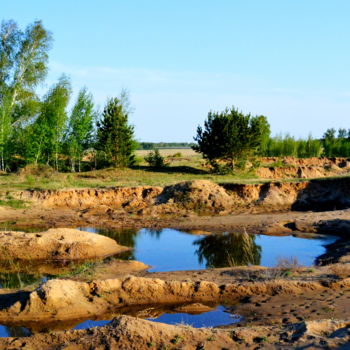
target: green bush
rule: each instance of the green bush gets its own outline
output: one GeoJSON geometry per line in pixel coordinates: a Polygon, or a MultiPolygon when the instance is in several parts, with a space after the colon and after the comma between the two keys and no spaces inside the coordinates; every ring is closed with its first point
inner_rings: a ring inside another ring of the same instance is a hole
{"type": "Polygon", "coordinates": [[[149,166],[156,168],[161,168],[166,166],[167,165],[164,160],[164,157],[161,156],[158,149],[157,149],[150,152],[144,157],[145,161],[149,164],[149,166]]]}

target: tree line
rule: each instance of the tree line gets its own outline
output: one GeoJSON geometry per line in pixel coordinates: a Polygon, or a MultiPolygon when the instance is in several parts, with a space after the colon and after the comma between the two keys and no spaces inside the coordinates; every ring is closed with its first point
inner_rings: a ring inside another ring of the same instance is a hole
{"type": "MultiPolygon", "coordinates": [[[[2,21],[0,28],[0,171],[14,171],[29,164],[45,164],[61,171],[81,171],[109,166],[120,167],[135,165],[134,151],[138,148],[151,150],[161,147],[191,147],[205,158],[215,171],[230,171],[243,165],[250,158],[265,156],[285,156],[304,157],[323,156],[332,157],[337,156],[350,157],[350,129],[328,129],[321,139],[315,139],[310,136],[306,139],[296,139],[289,135],[271,137],[269,124],[266,116],[246,114],[233,107],[220,112],[209,111],[203,127],[199,126],[193,143],[158,143],[142,142],[139,146],[134,137],[134,127],[129,123],[130,103],[127,92],[123,90],[118,97],[110,98],[101,112],[96,108],[91,93],[85,88],[81,88],[70,112],[68,107],[72,92],[70,80],[64,74],[42,97],[37,94],[38,86],[45,81],[48,69],[48,53],[52,44],[52,36],[39,20],[27,26],[25,30],[21,30],[14,21],[2,21]]],[[[156,164],[164,164],[156,159],[156,164]]]]}
{"type": "Polygon", "coordinates": [[[194,143],[184,142],[139,142],[138,147],[138,149],[143,150],[153,150],[163,148],[190,148],[195,145],[194,143]]]}
{"type": "Polygon", "coordinates": [[[91,93],[85,88],[81,89],[71,111],[68,111],[68,104],[72,94],[71,82],[64,74],[49,90],[43,97],[39,97],[37,90],[38,86],[44,81],[48,70],[48,52],[52,43],[52,34],[45,29],[40,21],[33,22],[23,32],[14,21],[2,21],[0,29],[0,171],[14,171],[28,164],[46,164],[58,170],[82,171],[82,162],[96,168],[109,165],[120,166],[128,166],[134,163],[133,151],[137,148],[137,144],[134,139],[134,128],[128,123],[129,109],[128,94],[124,91],[117,97],[109,99],[101,114],[95,107],[91,93]]]}
{"type": "Polygon", "coordinates": [[[291,156],[299,158],[318,157],[322,156],[325,157],[350,157],[350,129],[348,130],[341,128],[337,131],[333,128],[326,130],[321,139],[314,139],[311,135],[306,139],[296,139],[288,134],[283,136],[270,137],[265,144],[262,145],[262,155],[267,156],[281,157],[284,156],[291,156]]]}
{"type": "Polygon", "coordinates": [[[222,112],[209,112],[207,118],[204,123],[204,127],[200,126],[197,129],[197,134],[194,139],[198,143],[191,148],[203,155],[203,157],[207,160],[214,170],[227,172],[232,170],[235,167],[243,167],[248,159],[254,161],[254,157],[278,157],[291,156],[301,158],[318,157],[322,156],[327,157],[350,157],[350,130],[343,129],[339,129],[338,132],[333,128],[326,131],[321,139],[314,139],[311,135],[306,139],[296,139],[290,135],[270,137],[270,126],[265,116],[254,116],[246,114],[233,107],[222,112]]]}

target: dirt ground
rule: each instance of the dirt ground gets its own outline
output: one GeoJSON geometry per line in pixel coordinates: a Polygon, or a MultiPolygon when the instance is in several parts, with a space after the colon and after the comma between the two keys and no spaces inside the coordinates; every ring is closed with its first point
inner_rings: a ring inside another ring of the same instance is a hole
{"type": "Polygon", "coordinates": [[[276,235],[287,234],[336,234],[342,238],[329,247],[325,255],[318,260],[320,265],[312,268],[293,266],[266,268],[253,266],[202,270],[149,273],[141,262],[114,262],[97,267],[91,280],[84,278],[58,279],[49,281],[33,290],[11,291],[3,290],[0,295],[0,324],[26,326],[36,332],[32,337],[0,339],[0,349],[148,349],[266,349],[346,349],[350,347],[350,275],[349,261],[350,255],[349,237],[350,233],[350,180],[345,178],[293,183],[276,183],[253,185],[219,185],[203,181],[193,181],[163,188],[149,187],[95,190],[25,191],[19,192],[17,197],[32,202],[28,208],[20,209],[0,208],[0,220],[3,228],[71,227],[90,226],[114,228],[171,227],[197,234],[233,231],[276,235]],[[197,312],[211,309],[219,304],[228,305],[231,312],[244,317],[238,324],[215,328],[195,329],[189,326],[173,326],[147,321],[148,311],[154,315],[182,310],[197,312]],[[84,319],[110,319],[115,317],[114,321],[107,326],[78,331],[59,331],[84,319]],[[40,333],[43,321],[46,327],[51,323],[50,333],[40,333]]]}

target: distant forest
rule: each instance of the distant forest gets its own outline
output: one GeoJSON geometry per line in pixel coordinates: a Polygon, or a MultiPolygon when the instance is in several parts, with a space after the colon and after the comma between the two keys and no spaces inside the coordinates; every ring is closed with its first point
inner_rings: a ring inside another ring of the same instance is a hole
{"type": "Polygon", "coordinates": [[[165,148],[190,148],[194,146],[195,144],[196,143],[180,142],[139,142],[138,150],[149,150],[165,148]]]}

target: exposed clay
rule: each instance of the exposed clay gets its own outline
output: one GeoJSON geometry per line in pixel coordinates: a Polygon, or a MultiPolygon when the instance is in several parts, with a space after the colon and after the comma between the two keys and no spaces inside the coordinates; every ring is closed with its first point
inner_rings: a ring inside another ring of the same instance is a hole
{"type": "MultiPolygon", "coordinates": [[[[332,245],[324,256],[319,258],[319,264],[339,263],[334,265],[309,269],[283,270],[254,267],[229,268],[200,271],[181,271],[150,274],[144,271],[145,266],[130,266],[130,270],[118,271],[118,265],[96,268],[93,282],[81,282],[69,280],[52,280],[32,291],[1,295],[0,324],[27,326],[40,331],[42,326],[58,330],[60,321],[73,325],[79,320],[113,317],[118,312],[127,312],[138,317],[161,313],[169,305],[179,305],[172,309],[179,312],[209,311],[211,303],[231,304],[231,311],[245,317],[240,326],[250,325],[250,327],[231,327],[213,330],[209,329],[197,330],[159,324],[122,316],[109,326],[83,331],[57,332],[53,334],[40,334],[18,340],[0,340],[3,347],[12,349],[24,347],[82,349],[101,347],[135,349],[168,347],[189,349],[216,348],[279,348],[287,344],[291,347],[336,347],[349,342],[349,322],[340,319],[349,312],[350,274],[347,268],[350,249],[348,243],[350,226],[350,178],[341,178],[294,183],[273,183],[249,185],[233,184],[218,185],[207,181],[193,181],[166,187],[119,188],[99,190],[75,190],[22,192],[16,197],[32,202],[32,206],[22,211],[0,210],[0,220],[11,217],[20,224],[29,217],[33,222],[60,226],[61,224],[118,227],[124,226],[153,227],[175,227],[201,234],[234,230],[269,234],[290,234],[297,230],[304,233],[337,234],[343,238],[332,245]],[[124,276],[128,271],[143,277],[124,276]],[[160,309],[152,310],[147,307],[156,304],[160,309]],[[134,307],[139,308],[137,312],[129,311],[134,307]]],[[[345,169],[347,165],[338,163],[330,166],[345,169]]],[[[297,167],[308,167],[300,162],[297,167]]]]}
{"type": "Polygon", "coordinates": [[[126,212],[134,212],[147,215],[153,214],[178,214],[185,211],[220,213],[238,213],[254,209],[255,212],[290,210],[327,210],[342,209],[350,207],[350,178],[338,178],[300,182],[253,184],[222,184],[221,186],[206,180],[198,180],[176,184],[165,188],[153,187],[71,190],[43,191],[27,191],[15,194],[21,199],[30,200],[44,208],[69,208],[86,212],[93,214],[99,211],[109,215],[115,210],[122,210],[126,212]]]}

